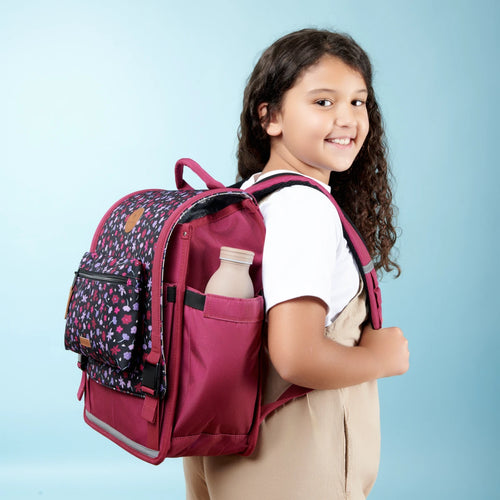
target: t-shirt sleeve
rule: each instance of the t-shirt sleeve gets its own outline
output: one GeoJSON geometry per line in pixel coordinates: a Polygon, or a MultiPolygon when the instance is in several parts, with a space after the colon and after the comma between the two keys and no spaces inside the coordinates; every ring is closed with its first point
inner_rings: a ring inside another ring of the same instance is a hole
{"type": "Polygon", "coordinates": [[[331,302],[332,278],[336,261],[336,250],[342,238],[341,224],[337,211],[328,199],[318,191],[305,186],[294,186],[276,192],[261,203],[261,208],[266,226],[266,235],[263,258],[263,284],[267,310],[279,303],[303,296],[313,296],[319,298],[328,306],[331,302]]]}

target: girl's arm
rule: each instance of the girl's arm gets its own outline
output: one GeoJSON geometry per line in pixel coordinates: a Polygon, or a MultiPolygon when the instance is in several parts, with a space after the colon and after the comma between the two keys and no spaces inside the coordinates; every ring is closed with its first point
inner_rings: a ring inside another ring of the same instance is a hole
{"type": "Polygon", "coordinates": [[[358,384],[371,380],[405,373],[409,366],[409,357],[408,344],[400,329],[395,327],[374,330],[370,327],[365,327],[358,345],[353,347],[344,346],[324,336],[324,322],[327,309],[323,301],[314,297],[300,297],[277,304],[268,312],[268,345],[271,361],[282,378],[291,383],[315,389],[335,389],[358,384]]]}

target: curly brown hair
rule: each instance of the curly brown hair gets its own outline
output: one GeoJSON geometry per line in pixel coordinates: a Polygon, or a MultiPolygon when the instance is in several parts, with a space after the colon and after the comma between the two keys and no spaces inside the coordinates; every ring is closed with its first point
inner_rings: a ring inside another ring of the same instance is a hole
{"type": "Polygon", "coordinates": [[[361,149],[350,168],[344,172],[332,172],[329,179],[332,193],[341,207],[353,222],[361,234],[372,256],[377,270],[396,271],[398,277],[401,269],[391,257],[391,251],[396,241],[397,233],[394,223],[395,211],[392,201],[391,174],[387,159],[387,148],[382,119],[372,85],[372,68],[369,58],[362,48],[348,35],[325,30],[305,29],[284,36],[271,45],[261,56],[248,80],[245,90],[238,134],[238,174],[243,180],[263,169],[270,158],[270,138],[266,132],[266,127],[272,114],[280,109],[284,94],[292,87],[303,72],[318,62],[323,55],[335,56],[362,75],[369,92],[366,103],[369,120],[369,132],[361,149]],[[267,115],[261,119],[258,108],[261,103],[267,103],[267,115]]]}

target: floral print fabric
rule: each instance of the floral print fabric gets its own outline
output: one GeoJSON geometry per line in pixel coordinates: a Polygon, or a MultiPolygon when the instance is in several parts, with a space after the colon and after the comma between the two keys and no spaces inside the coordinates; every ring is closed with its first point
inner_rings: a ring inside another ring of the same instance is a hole
{"type": "MultiPolygon", "coordinates": [[[[96,232],[90,254],[83,258],[81,269],[85,271],[94,271],[97,264],[101,273],[127,273],[131,265],[133,273],[140,267],[140,279],[136,285],[132,280],[122,297],[119,285],[109,283],[100,285],[76,278],[75,286],[81,288],[81,292],[73,293],[69,307],[68,323],[72,333],[67,333],[66,347],[82,353],[81,341],[76,339],[76,330],[84,323],[92,329],[92,313],[96,308],[111,308],[111,316],[107,315],[108,326],[100,325],[98,335],[96,329],[90,341],[91,347],[87,349],[88,360],[86,366],[87,374],[95,381],[112,389],[140,396],[144,395],[141,389],[144,363],[152,347],[151,304],[152,269],[155,252],[166,250],[156,248],[158,239],[170,216],[180,205],[201,192],[193,190],[182,191],[149,190],[130,194],[111,208],[96,232]],[[127,225],[127,219],[140,209],[141,216],[131,229],[127,225]],[[89,306],[82,306],[83,297],[89,302],[89,306]],[[138,307],[135,297],[137,292],[139,297],[138,307]]],[[[166,363],[163,357],[160,361],[161,369],[160,398],[166,394],[166,363]]],[[[163,332],[155,332],[160,335],[163,343],[163,332]]]]}
{"type": "Polygon", "coordinates": [[[140,298],[141,288],[141,262],[135,259],[127,260],[106,257],[102,258],[96,253],[86,253],[76,274],[67,319],[65,343],[67,348],[122,371],[130,365],[135,346],[135,340],[139,333],[140,298]]]}

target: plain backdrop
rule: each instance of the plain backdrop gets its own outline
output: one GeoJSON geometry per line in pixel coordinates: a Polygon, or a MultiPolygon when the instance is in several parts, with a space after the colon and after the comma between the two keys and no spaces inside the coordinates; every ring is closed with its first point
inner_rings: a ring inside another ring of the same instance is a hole
{"type": "Polygon", "coordinates": [[[63,349],[64,309],[73,274],[103,213],[121,196],[141,188],[173,188],[173,164],[179,157],[192,156],[220,181],[231,184],[236,174],[236,135],[244,84],[261,51],[282,34],[304,27],[328,28],[350,33],[370,54],[375,70],[375,87],[385,121],[394,175],[401,236],[398,245],[403,274],[397,281],[387,276],[382,283],[385,325],[399,325],[410,340],[411,368],[406,376],[380,381],[383,444],[379,477],[370,498],[374,500],[485,499],[500,498],[499,478],[499,294],[498,290],[499,198],[499,3],[492,0],[348,1],[325,0],[177,1],[134,0],[0,0],[1,322],[0,498],[100,499],[184,498],[182,461],[169,459],[157,468],[136,459],[86,426],[76,394],[80,376],[74,354],[63,349]]]}

